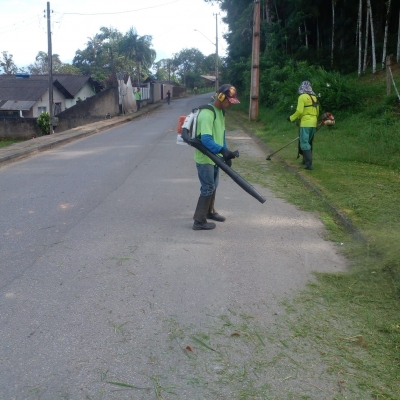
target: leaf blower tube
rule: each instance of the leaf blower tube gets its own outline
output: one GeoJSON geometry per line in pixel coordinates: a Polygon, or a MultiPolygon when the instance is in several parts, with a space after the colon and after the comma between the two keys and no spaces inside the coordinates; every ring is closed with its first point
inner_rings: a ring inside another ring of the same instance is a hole
{"type": "Polygon", "coordinates": [[[204,146],[199,139],[190,138],[188,129],[182,127],[181,138],[188,144],[193,147],[194,147],[208,157],[229,176],[243,189],[261,203],[263,203],[267,200],[261,196],[250,184],[224,162],[222,158],[213,153],[204,146]]]}

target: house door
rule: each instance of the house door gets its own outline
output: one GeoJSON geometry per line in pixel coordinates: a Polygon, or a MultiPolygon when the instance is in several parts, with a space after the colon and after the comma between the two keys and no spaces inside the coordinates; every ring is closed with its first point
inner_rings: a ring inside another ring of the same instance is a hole
{"type": "Polygon", "coordinates": [[[62,109],[61,111],[61,103],[55,103],[54,108],[54,115],[56,115],[60,113],[61,113],[62,109]]]}

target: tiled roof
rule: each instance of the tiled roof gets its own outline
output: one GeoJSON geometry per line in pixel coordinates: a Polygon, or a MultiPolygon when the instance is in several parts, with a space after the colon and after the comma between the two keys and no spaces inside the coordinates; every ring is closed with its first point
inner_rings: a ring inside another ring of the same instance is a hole
{"type": "Polygon", "coordinates": [[[9,77],[5,78],[2,76],[0,76],[0,100],[10,100],[33,101],[37,101],[46,91],[48,87],[48,81],[42,79],[38,80],[22,79],[12,79],[9,77]]]}
{"type": "MultiPolygon", "coordinates": [[[[4,75],[0,75],[0,100],[11,100],[32,101],[36,101],[41,98],[48,88],[49,75],[32,75],[28,78],[17,78],[13,75],[2,74],[4,75]]],[[[102,89],[101,85],[90,77],[84,76],[57,74],[53,74],[53,85],[64,94],[66,98],[74,98],[79,91],[87,82],[93,86],[96,92],[100,91],[102,89]]]]}

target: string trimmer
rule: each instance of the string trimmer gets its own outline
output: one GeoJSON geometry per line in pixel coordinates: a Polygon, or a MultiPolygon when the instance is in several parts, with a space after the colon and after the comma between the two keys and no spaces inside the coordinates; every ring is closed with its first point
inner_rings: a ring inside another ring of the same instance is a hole
{"type": "MultiPolygon", "coordinates": [[[[331,126],[335,124],[335,119],[332,113],[328,112],[327,112],[321,115],[321,121],[318,125],[316,129],[316,133],[322,126],[331,126]]],[[[297,137],[276,151],[272,153],[267,156],[266,160],[271,160],[271,157],[294,142],[300,139],[297,137]]]]}

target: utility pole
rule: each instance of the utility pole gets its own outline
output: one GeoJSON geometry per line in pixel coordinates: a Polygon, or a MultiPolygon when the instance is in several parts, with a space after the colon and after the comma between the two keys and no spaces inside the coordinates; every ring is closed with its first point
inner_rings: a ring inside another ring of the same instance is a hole
{"type": "Polygon", "coordinates": [[[249,116],[249,120],[256,120],[258,116],[259,98],[259,75],[260,41],[260,0],[254,0],[253,32],[252,53],[251,85],[250,99],[249,116]]]}
{"type": "Polygon", "coordinates": [[[218,91],[219,87],[219,65],[218,46],[218,20],[217,20],[219,13],[215,13],[217,14],[213,14],[216,18],[216,44],[215,42],[216,49],[215,64],[216,62],[215,71],[215,87],[216,92],[218,91]]]}
{"type": "Polygon", "coordinates": [[[54,117],[53,112],[53,85],[52,62],[52,50],[51,33],[50,10],[50,2],[47,2],[47,22],[48,44],[48,58],[49,80],[49,108],[50,130],[50,134],[54,133],[53,128],[54,117]]]}

